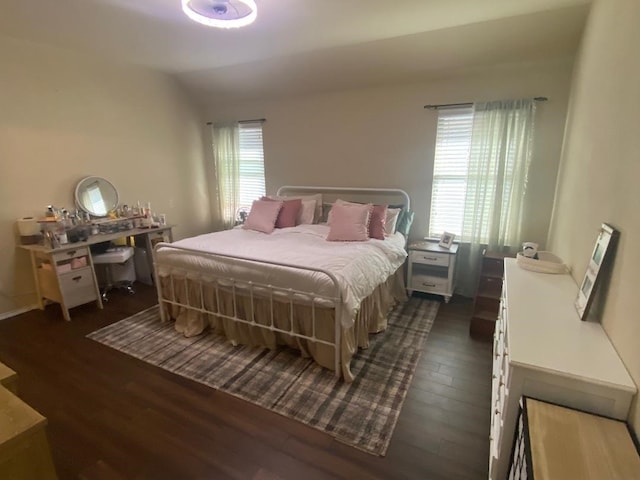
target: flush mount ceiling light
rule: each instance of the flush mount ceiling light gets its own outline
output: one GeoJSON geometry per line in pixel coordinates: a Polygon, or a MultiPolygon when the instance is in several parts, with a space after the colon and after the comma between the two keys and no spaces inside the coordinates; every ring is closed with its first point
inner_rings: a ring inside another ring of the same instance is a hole
{"type": "Polygon", "coordinates": [[[204,25],[222,28],[237,28],[251,24],[257,18],[257,7],[254,0],[182,0],[182,8],[185,14],[191,19],[204,25]]]}

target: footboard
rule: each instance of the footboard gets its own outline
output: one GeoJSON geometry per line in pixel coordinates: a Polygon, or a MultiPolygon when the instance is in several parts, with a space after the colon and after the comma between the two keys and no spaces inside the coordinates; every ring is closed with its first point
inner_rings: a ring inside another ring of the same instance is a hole
{"type": "Polygon", "coordinates": [[[162,321],[167,321],[167,311],[172,308],[184,309],[204,315],[245,325],[292,338],[333,347],[335,375],[340,378],[342,372],[341,357],[341,319],[342,296],[338,281],[332,273],[323,269],[238,256],[209,253],[159,242],[154,248],[153,255],[155,277],[162,321]],[[167,256],[171,253],[193,256],[196,260],[203,259],[209,262],[238,262],[246,270],[252,266],[263,268],[266,264],[276,268],[284,268],[293,272],[316,274],[326,279],[331,287],[323,294],[292,287],[277,286],[267,283],[253,280],[244,276],[214,268],[203,269],[196,266],[174,262],[167,256]],[[333,311],[333,339],[320,338],[318,324],[320,308],[324,313],[328,309],[333,311]],[[293,315],[303,305],[310,314],[311,328],[300,328],[293,315]],[[257,321],[257,310],[264,311],[265,305],[268,309],[267,322],[257,321]],[[187,295],[178,296],[177,291],[186,291],[187,295]],[[195,289],[195,295],[188,294],[195,289]]]}

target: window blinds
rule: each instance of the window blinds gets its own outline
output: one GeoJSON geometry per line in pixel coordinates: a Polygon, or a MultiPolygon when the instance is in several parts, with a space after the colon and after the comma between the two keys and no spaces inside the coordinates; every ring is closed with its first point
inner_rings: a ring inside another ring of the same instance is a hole
{"type": "Polygon", "coordinates": [[[264,161],[263,147],[262,126],[261,122],[252,123],[239,123],[239,153],[240,157],[239,168],[239,207],[249,210],[254,200],[258,199],[265,194],[264,161]]]}
{"type": "Polygon", "coordinates": [[[433,177],[431,209],[430,214],[429,236],[438,237],[445,231],[460,236],[462,232],[469,161],[469,154],[471,142],[473,119],[473,107],[445,109],[438,110],[438,118],[433,177]]]}

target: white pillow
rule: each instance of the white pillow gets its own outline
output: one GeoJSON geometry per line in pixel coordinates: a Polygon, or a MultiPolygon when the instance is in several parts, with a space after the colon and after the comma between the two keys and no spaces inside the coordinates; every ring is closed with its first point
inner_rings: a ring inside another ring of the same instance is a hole
{"type": "Polygon", "coordinates": [[[385,227],[386,235],[388,236],[396,232],[396,226],[399,216],[401,209],[395,208],[388,208],[385,223],[385,227]]]}
{"type": "Polygon", "coordinates": [[[298,215],[296,221],[296,225],[307,224],[313,224],[316,205],[316,200],[302,200],[302,205],[298,212],[298,215]]]}

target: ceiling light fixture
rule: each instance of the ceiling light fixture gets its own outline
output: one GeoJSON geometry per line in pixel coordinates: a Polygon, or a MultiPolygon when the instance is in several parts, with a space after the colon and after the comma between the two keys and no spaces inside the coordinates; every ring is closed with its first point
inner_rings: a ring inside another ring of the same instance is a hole
{"type": "Polygon", "coordinates": [[[257,7],[254,0],[182,0],[182,8],[185,14],[191,19],[204,25],[222,28],[237,28],[251,24],[257,18],[257,7]]]}

